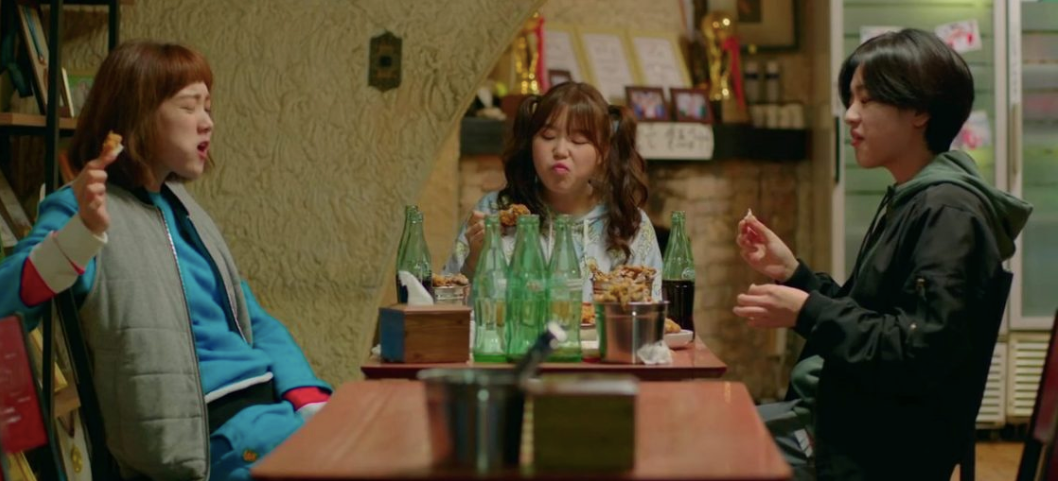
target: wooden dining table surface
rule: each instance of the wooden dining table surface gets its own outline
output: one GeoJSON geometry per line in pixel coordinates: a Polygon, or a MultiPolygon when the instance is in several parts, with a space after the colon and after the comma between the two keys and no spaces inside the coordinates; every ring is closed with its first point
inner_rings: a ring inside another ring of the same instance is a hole
{"type": "Polygon", "coordinates": [[[792,473],[758,415],[745,385],[736,382],[708,381],[640,383],[636,401],[635,438],[635,464],[632,471],[619,473],[589,473],[534,472],[524,453],[522,468],[481,475],[466,471],[433,466],[424,385],[416,380],[352,381],[341,386],[324,408],[288,439],[253,467],[251,473],[254,479],[267,481],[290,480],[363,480],[416,479],[441,481],[474,478],[485,479],[622,479],[656,481],[667,480],[706,480],[777,481],[790,479],[792,473]]]}
{"type": "MultiPolygon", "coordinates": [[[[541,374],[568,373],[596,373],[631,374],[644,381],[669,381],[695,379],[718,378],[726,372],[728,366],[716,356],[700,339],[696,338],[690,347],[672,350],[673,363],[669,364],[648,365],[640,364],[608,364],[596,360],[562,363],[545,363],[541,365],[541,374]]],[[[361,366],[361,370],[367,379],[415,379],[419,371],[434,368],[510,368],[512,364],[502,363],[476,363],[472,361],[453,363],[388,363],[375,358],[365,361],[361,366]]]]}

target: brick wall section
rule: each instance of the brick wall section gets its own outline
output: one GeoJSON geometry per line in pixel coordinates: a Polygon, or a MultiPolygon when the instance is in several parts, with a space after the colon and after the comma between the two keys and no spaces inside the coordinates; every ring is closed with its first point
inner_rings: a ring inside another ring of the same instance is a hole
{"type": "MultiPolygon", "coordinates": [[[[781,341],[774,332],[751,329],[732,313],[736,296],[754,282],[768,282],[744,265],[734,242],[738,220],[751,208],[757,216],[774,229],[796,253],[798,239],[805,239],[810,225],[810,212],[804,207],[810,204],[810,167],[808,162],[729,161],[687,163],[653,162],[649,167],[650,201],[646,209],[656,226],[669,227],[671,211],[684,210],[687,214],[687,223],[698,274],[695,301],[696,328],[708,346],[729,365],[728,379],[745,382],[756,399],[775,398],[783,394],[790,365],[799,348],[794,335],[789,335],[789,347],[780,355],[775,347],[781,341]]],[[[502,165],[498,157],[492,156],[463,157],[460,163],[460,215],[464,218],[485,192],[500,189],[504,184],[502,165]]]]}
{"type": "Polygon", "coordinates": [[[730,366],[727,378],[746,382],[756,399],[779,397],[789,369],[779,368],[784,359],[776,349],[775,331],[752,329],[732,313],[736,297],[752,283],[769,282],[747,267],[740,256],[735,241],[738,222],[750,208],[755,215],[776,231],[796,253],[796,229],[800,224],[798,195],[799,191],[798,174],[803,162],[725,161],[693,163],[652,163],[649,169],[651,199],[646,209],[656,225],[668,227],[672,210],[685,210],[697,274],[695,304],[695,322],[697,331],[708,346],[730,366]]]}

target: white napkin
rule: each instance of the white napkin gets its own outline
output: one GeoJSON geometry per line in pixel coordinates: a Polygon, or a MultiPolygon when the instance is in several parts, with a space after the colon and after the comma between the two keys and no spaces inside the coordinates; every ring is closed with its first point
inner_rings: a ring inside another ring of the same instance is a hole
{"type": "Polygon", "coordinates": [[[408,298],[407,305],[414,306],[433,305],[434,301],[432,297],[419,280],[413,275],[406,271],[399,271],[398,274],[400,281],[408,290],[408,298]]]}
{"type": "Polygon", "coordinates": [[[657,342],[643,345],[637,350],[636,355],[640,361],[647,365],[668,364],[672,364],[672,352],[663,340],[657,342]]]}

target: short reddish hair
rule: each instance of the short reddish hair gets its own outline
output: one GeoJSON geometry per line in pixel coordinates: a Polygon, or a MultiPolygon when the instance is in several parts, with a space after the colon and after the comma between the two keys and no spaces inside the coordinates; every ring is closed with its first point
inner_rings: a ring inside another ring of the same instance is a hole
{"type": "MultiPolygon", "coordinates": [[[[189,85],[202,82],[211,90],[214,76],[204,56],[183,45],[150,41],[130,41],[122,44],[110,53],[101,65],[78,118],[78,124],[69,148],[68,159],[73,172],[80,172],[86,163],[99,156],[108,131],[113,131],[123,137],[124,150],[108,170],[109,181],[128,189],[142,187],[153,183],[154,177],[150,161],[155,158],[158,132],[158,111],[161,104],[189,85]]],[[[212,164],[211,157],[206,164],[208,169],[212,164]]]]}

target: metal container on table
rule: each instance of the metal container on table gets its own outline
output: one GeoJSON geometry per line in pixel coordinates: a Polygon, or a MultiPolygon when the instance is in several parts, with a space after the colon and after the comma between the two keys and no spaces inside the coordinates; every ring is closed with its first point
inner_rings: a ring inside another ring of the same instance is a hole
{"type": "Polygon", "coordinates": [[[668,301],[661,302],[633,302],[628,304],[595,302],[596,322],[598,331],[600,359],[603,363],[644,364],[637,352],[644,346],[664,341],[664,325],[668,301]]]}
{"type": "Polygon", "coordinates": [[[418,378],[425,382],[430,440],[434,463],[443,466],[474,470],[480,474],[519,466],[519,459],[525,396],[512,369],[431,369],[420,372],[418,378]]]}
{"type": "Polygon", "coordinates": [[[435,304],[442,305],[467,305],[467,295],[470,290],[469,285],[449,285],[447,286],[434,286],[433,293],[435,304]]]}

